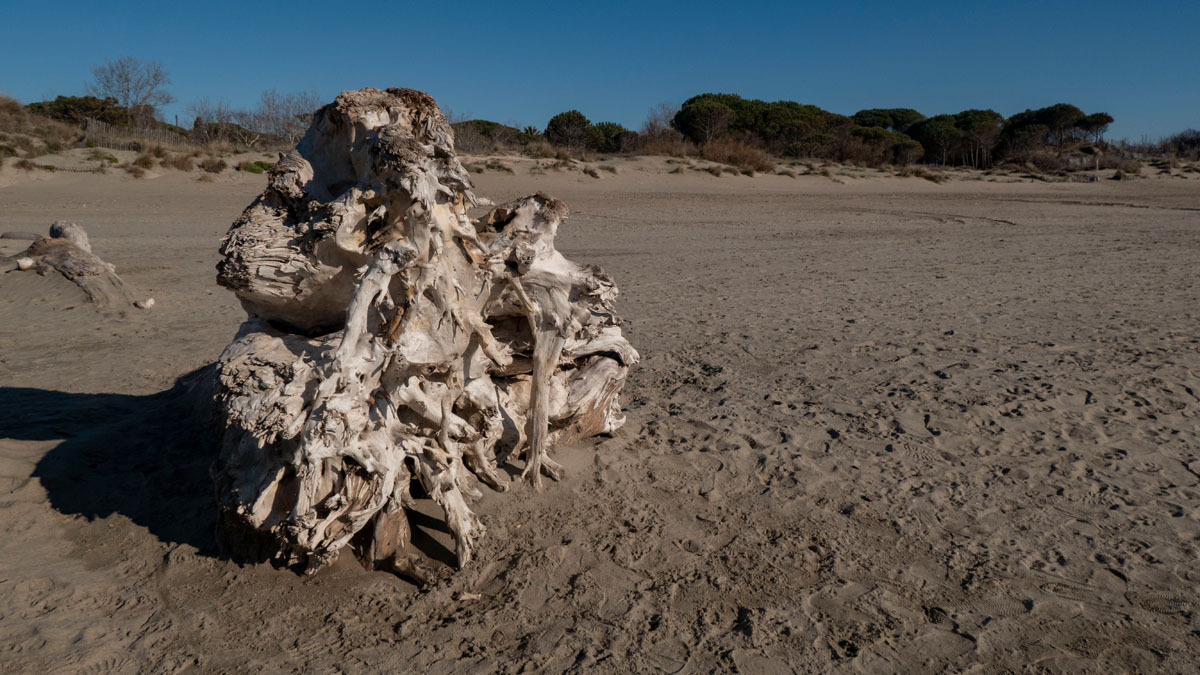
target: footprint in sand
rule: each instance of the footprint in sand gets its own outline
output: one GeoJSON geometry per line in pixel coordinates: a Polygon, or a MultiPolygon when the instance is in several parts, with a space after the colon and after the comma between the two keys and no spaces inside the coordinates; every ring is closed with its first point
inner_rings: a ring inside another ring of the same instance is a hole
{"type": "Polygon", "coordinates": [[[928,463],[933,463],[941,460],[941,457],[932,450],[922,445],[905,441],[899,441],[896,443],[906,456],[921,462],[928,463]]]}
{"type": "Polygon", "coordinates": [[[994,618],[1006,618],[1018,616],[1031,612],[1034,605],[1033,599],[1020,599],[1004,595],[989,597],[970,603],[971,611],[983,617],[994,618]]]}
{"type": "Polygon", "coordinates": [[[71,672],[83,675],[117,675],[127,673],[132,674],[145,672],[138,662],[119,655],[110,656],[95,656],[83,663],[70,668],[71,672]]]}
{"type": "Polygon", "coordinates": [[[1131,604],[1145,610],[1162,614],[1179,614],[1192,611],[1196,604],[1193,598],[1187,595],[1173,593],[1151,592],[1128,592],[1125,597],[1131,604]]]}
{"type": "Polygon", "coordinates": [[[1088,604],[1095,607],[1117,612],[1119,606],[1126,604],[1121,601],[1122,596],[1115,593],[1107,597],[1101,589],[1084,584],[1062,581],[1053,581],[1039,584],[1038,588],[1044,592],[1058,597],[1088,604]]]}

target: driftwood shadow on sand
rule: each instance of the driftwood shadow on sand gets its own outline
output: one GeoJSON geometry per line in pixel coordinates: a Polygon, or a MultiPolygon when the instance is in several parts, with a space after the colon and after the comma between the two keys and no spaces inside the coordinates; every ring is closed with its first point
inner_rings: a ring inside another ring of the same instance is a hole
{"type": "Polygon", "coordinates": [[[45,487],[51,506],[64,514],[83,516],[90,520],[121,513],[166,543],[189,544],[205,554],[216,555],[214,499],[208,470],[219,444],[211,432],[198,392],[211,377],[211,365],[180,377],[170,389],[146,396],[115,394],[82,394],[32,388],[0,387],[0,437],[21,440],[63,440],[39,461],[33,474],[45,487]]]}
{"type": "MultiPolygon", "coordinates": [[[[267,557],[227,556],[214,535],[218,513],[209,470],[220,449],[220,437],[212,426],[213,364],[182,375],[170,389],[144,396],[107,393],[87,394],[18,387],[0,387],[0,438],[30,441],[63,440],[38,462],[33,475],[45,487],[51,507],[64,514],[82,516],[90,520],[121,513],[165,543],[191,545],[202,555],[231,559],[242,564],[265,562],[267,557]]],[[[425,531],[448,531],[443,521],[416,512],[410,516],[416,549],[428,557],[453,566],[454,554],[425,531]]]]}

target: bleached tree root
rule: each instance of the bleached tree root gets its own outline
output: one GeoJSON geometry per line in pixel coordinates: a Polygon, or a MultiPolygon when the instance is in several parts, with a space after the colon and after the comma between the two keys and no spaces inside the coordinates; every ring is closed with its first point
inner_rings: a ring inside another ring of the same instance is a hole
{"type": "Polygon", "coordinates": [[[134,298],[123,280],[117,275],[115,267],[93,254],[87,234],[80,225],[63,221],[57,221],[51,225],[48,236],[19,233],[4,233],[11,238],[34,238],[33,244],[15,257],[20,270],[30,270],[44,275],[55,271],[70,280],[83,290],[89,301],[101,305],[120,306],[134,304],[134,298]]]}
{"type": "Polygon", "coordinates": [[[623,423],[618,398],[628,367],[639,359],[612,310],[618,289],[602,270],[569,262],[554,247],[555,233],[568,214],[565,205],[541,193],[497,207],[473,221],[466,212],[479,201],[454,153],[450,125],[430,96],[408,89],[347,91],[318,112],[305,138],[271,172],[269,186],[232,227],[222,243],[218,282],[236,293],[250,316],[220,359],[218,405],[224,430],[223,449],[212,470],[221,512],[220,535],[233,552],[260,559],[264,553],[313,572],[334,559],[347,544],[365,565],[419,579],[429,575],[409,549],[410,532],[406,512],[414,506],[414,485],[443,508],[460,567],[470,561],[485,527],[469,505],[484,484],[500,492],[510,487],[502,466],[510,459],[525,458],[523,478],[534,485],[563,471],[550,455],[554,446],[613,431],[623,423]]]}

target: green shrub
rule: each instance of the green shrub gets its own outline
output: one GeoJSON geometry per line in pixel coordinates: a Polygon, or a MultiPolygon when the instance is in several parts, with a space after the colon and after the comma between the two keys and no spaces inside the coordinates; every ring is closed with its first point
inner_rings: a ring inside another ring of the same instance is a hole
{"type": "Polygon", "coordinates": [[[672,126],[689,139],[697,143],[704,143],[727,136],[741,139],[775,153],[796,156],[830,156],[836,146],[836,140],[845,136],[854,125],[850,118],[832,113],[815,106],[789,101],[768,102],[755,99],[745,99],[735,94],[709,94],[693,97],[684,103],[672,121],[672,126]]]}
{"type": "Polygon", "coordinates": [[[614,122],[601,122],[593,126],[593,147],[600,152],[607,153],[617,153],[631,150],[636,146],[638,139],[638,134],[614,122]]]}
{"type": "Polygon", "coordinates": [[[533,143],[541,141],[544,142],[544,138],[540,130],[532,126],[525,126],[520,132],[518,136],[518,140],[522,146],[527,146],[533,143]]]}
{"type": "Polygon", "coordinates": [[[924,150],[924,157],[929,161],[937,161],[943,165],[956,158],[964,138],[964,133],[955,124],[955,118],[951,115],[938,115],[918,122],[911,126],[907,132],[910,137],[920,143],[924,150]]]}
{"type": "Polygon", "coordinates": [[[697,96],[697,100],[687,102],[674,117],[673,124],[678,131],[694,142],[706,144],[724,136],[736,117],[735,109],[721,101],[697,96]]]}
{"type": "Polygon", "coordinates": [[[14,163],[14,167],[21,170],[27,171],[31,171],[40,167],[28,159],[20,159],[14,163]]]}
{"type": "Polygon", "coordinates": [[[862,127],[880,127],[896,132],[902,132],[919,120],[924,119],[924,115],[913,109],[901,108],[891,109],[873,109],[861,110],[852,116],[853,123],[862,127]]]}
{"type": "Polygon", "coordinates": [[[74,124],[82,124],[87,117],[106,123],[121,125],[129,124],[129,117],[126,108],[118,105],[115,98],[99,98],[92,96],[58,96],[52,101],[31,102],[26,108],[31,112],[51,119],[74,124]]]}
{"type": "Polygon", "coordinates": [[[891,149],[894,162],[899,164],[906,165],[920,160],[924,155],[924,148],[920,143],[903,133],[898,132],[893,135],[893,140],[891,145],[891,149]]]}
{"type": "Polygon", "coordinates": [[[590,121],[578,110],[572,110],[553,116],[548,123],[544,134],[547,140],[552,144],[565,147],[570,151],[590,149],[594,146],[595,138],[590,121]]]}
{"type": "Polygon", "coordinates": [[[237,170],[255,174],[261,174],[271,169],[274,165],[270,163],[262,161],[253,161],[245,160],[236,165],[237,170]]]}

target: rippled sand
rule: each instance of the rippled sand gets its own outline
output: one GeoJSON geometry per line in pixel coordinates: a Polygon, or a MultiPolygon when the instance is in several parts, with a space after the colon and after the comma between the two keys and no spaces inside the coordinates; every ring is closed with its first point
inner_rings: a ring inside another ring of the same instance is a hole
{"type": "MultiPolygon", "coordinates": [[[[1082,670],[1189,671],[1200,656],[1200,557],[1200,179],[1156,179],[1082,184],[886,178],[676,175],[664,160],[609,161],[618,172],[528,174],[529,161],[478,176],[478,191],[498,202],[541,189],[565,201],[574,212],[558,239],[565,256],[604,267],[619,283],[628,336],[645,357],[626,385],[627,425],[614,436],[561,452],[570,478],[519,499],[484,497],[478,509],[489,529],[475,562],[424,592],[390,575],[363,571],[349,556],[312,578],[264,565],[240,567],[216,553],[208,468],[216,444],[187,385],[227,344],[245,313],[213,280],[219,238],[266,178],[228,173],[211,184],[172,172],[151,180],[81,174],[12,179],[0,191],[0,230],[38,230],[64,218],[86,226],[95,252],[157,303],[153,310],[96,310],[59,278],[0,272],[0,660],[15,671],[374,671],[595,671],[740,672],[1082,670]]],[[[420,550],[445,561],[449,540],[434,510],[416,522],[420,550]]],[[[0,257],[21,243],[0,239],[0,257]]]]}

